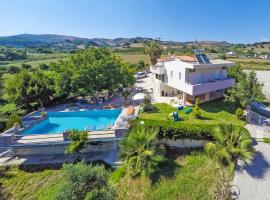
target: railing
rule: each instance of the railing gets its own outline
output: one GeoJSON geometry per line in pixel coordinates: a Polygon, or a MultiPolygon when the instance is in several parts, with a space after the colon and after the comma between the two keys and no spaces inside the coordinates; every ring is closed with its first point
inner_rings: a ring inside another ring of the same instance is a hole
{"type": "Polygon", "coordinates": [[[270,137],[270,119],[267,118],[253,111],[249,110],[247,110],[246,114],[246,118],[247,122],[252,123],[250,124],[256,125],[256,128],[260,129],[262,132],[265,138],[266,137],[270,137]]]}
{"type": "Polygon", "coordinates": [[[186,84],[190,87],[191,87],[192,93],[194,95],[202,94],[205,93],[213,91],[225,89],[230,87],[234,85],[235,81],[236,80],[232,78],[228,78],[223,80],[218,80],[211,82],[199,84],[191,85],[186,84]]]}

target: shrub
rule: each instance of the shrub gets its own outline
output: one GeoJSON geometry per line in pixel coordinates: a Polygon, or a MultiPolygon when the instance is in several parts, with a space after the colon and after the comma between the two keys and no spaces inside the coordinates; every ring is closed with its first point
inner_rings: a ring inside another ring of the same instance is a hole
{"type": "Polygon", "coordinates": [[[196,100],[194,108],[194,117],[196,118],[200,118],[201,116],[201,114],[199,104],[199,100],[197,97],[196,100]]]}
{"type": "Polygon", "coordinates": [[[145,97],[144,102],[145,103],[141,106],[143,107],[143,112],[147,111],[151,111],[155,108],[154,107],[151,102],[151,99],[149,96],[145,97]]]}
{"type": "Polygon", "coordinates": [[[201,117],[201,113],[200,110],[196,109],[195,108],[193,113],[195,118],[197,119],[201,117]]]}
{"type": "Polygon", "coordinates": [[[11,66],[8,68],[8,72],[11,74],[19,73],[21,70],[21,68],[17,66],[11,66]]]}
{"type": "MultiPolygon", "coordinates": [[[[178,122],[159,120],[151,120],[147,119],[146,121],[144,118],[143,122],[144,122],[142,126],[146,128],[157,128],[158,130],[158,139],[199,139],[212,140],[213,138],[211,134],[218,124],[217,125],[209,124],[195,124],[197,125],[182,122],[176,123],[178,122]]],[[[135,120],[133,123],[133,127],[136,128],[137,126],[141,126],[140,123],[141,120],[135,120]]]]}
{"type": "Polygon", "coordinates": [[[68,137],[72,142],[66,147],[65,152],[69,154],[75,153],[79,153],[79,152],[84,146],[87,140],[87,132],[85,131],[79,131],[75,129],[73,130],[68,131],[68,137]]]}
{"type": "Polygon", "coordinates": [[[164,152],[162,147],[156,143],[157,139],[158,129],[147,129],[140,127],[132,130],[128,136],[124,138],[124,139],[121,143],[121,158],[124,162],[124,166],[126,173],[132,177],[141,176],[146,176],[151,175],[158,170],[158,166],[164,159],[164,155],[163,157],[164,152]]]}
{"type": "Polygon", "coordinates": [[[114,188],[110,185],[108,179],[110,174],[106,170],[103,165],[97,166],[92,165],[88,165],[82,162],[75,164],[64,164],[63,169],[63,180],[56,194],[56,200],[85,199],[89,200],[104,199],[109,200],[115,198],[114,188]]]}
{"type": "Polygon", "coordinates": [[[30,64],[22,63],[21,66],[23,69],[27,69],[26,70],[31,68],[32,66],[30,64]]]}
{"type": "Polygon", "coordinates": [[[238,119],[242,119],[243,117],[243,113],[244,115],[243,109],[239,108],[237,108],[236,113],[236,115],[238,119]]]}
{"type": "Polygon", "coordinates": [[[208,142],[205,147],[206,152],[211,156],[218,159],[222,165],[229,165],[230,163],[234,164],[235,167],[236,165],[238,160],[245,161],[249,161],[251,160],[253,156],[254,150],[252,147],[252,140],[248,131],[243,127],[238,126],[238,127],[232,125],[228,125],[224,126],[224,125],[218,128],[213,134],[215,140],[214,144],[213,142],[208,142]]]}
{"type": "Polygon", "coordinates": [[[122,166],[118,168],[111,174],[110,178],[110,182],[114,183],[112,184],[118,183],[121,179],[121,178],[125,176],[126,173],[125,172],[126,168],[125,170],[125,166],[122,165],[122,166]]]}
{"type": "Polygon", "coordinates": [[[45,118],[49,115],[48,114],[46,111],[42,111],[41,113],[41,117],[44,118],[45,118]]]}
{"type": "Polygon", "coordinates": [[[7,122],[7,126],[6,124],[7,128],[12,128],[13,127],[15,123],[19,123],[17,124],[22,125],[22,120],[20,116],[19,118],[19,116],[15,114],[11,114],[8,119],[7,122]]]}

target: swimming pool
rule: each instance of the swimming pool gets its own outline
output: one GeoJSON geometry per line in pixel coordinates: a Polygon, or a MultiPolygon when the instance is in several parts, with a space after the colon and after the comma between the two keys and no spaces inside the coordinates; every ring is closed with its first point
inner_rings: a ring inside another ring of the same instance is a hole
{"type": "Polygon", "coordinates": [[[101,130],[106,129],[109,125],[113,124],[118,117],[121,112],[121,109],[114,109],[112,110],[92,110],[88,111],[66,112],[48,112],[48,118],[36,124],[32,127],[22,132],[23,135],[40,134],[50,134],[61,133],[67,130],[75,129],[80,130],[101,130]]]}

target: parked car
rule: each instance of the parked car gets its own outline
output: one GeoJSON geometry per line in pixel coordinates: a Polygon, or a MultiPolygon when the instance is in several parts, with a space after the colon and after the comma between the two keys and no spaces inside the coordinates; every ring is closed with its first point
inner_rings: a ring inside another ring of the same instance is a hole
{"type": "Polygon", "coordinates": [[[137,72],[134,77],[137,79],[139,79],[147,77],[147,73],[145,72],[137,72]]]}

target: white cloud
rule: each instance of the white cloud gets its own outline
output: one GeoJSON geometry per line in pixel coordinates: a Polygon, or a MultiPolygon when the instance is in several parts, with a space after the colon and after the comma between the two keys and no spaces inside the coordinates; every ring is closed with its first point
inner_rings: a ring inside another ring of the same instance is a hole
{"type": "Polygon", "coordinates": [[[261,42],[269,42],[270,40],[270,38],[265,38],[261,39],[261,42]]]}

